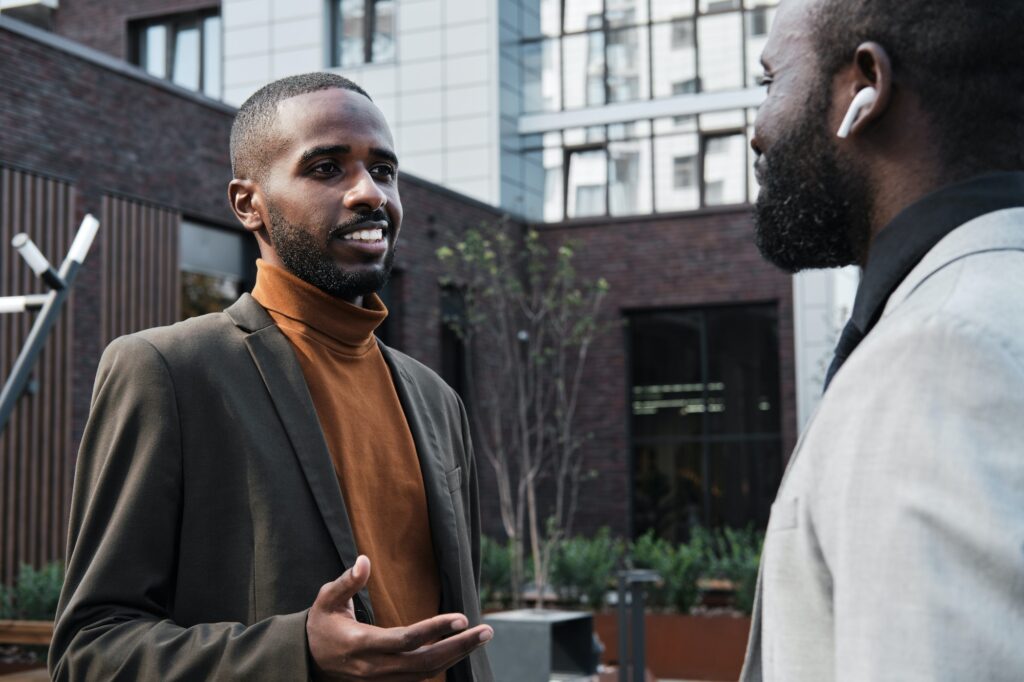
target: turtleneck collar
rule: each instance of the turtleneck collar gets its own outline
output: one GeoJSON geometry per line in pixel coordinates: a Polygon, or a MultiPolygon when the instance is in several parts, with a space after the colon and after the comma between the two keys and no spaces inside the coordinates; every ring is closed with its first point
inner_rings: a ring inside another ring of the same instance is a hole
{"type": "MultiPolygon", "coordinates": [[[[287,319],[288,326],[326,345],[350,354],[363,354],[375,346],[374,332],[387,316],[388,311],[376,293],[363,298],[364,308],[329,295],[286,270],[257,259],[258,273],[252,296],[276,318],[280,316],[287,319]]],[[[274,319],[281,325],[282,319],[274,319]]]]}

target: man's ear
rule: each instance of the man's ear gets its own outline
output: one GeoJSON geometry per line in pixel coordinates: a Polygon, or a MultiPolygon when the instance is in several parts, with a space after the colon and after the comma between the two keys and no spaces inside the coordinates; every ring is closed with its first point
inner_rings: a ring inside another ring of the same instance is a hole
{"type": "Polygon", "coordinates": [[[266,227],[263,215],[263,200],[258,184],[250,179],[235,179],[231,181],[228,188],[230,206],[236,217],[246,230],[255,233],[262,232],[266,227]]]}
{"type": "Polygon", "coordinates": [[[845,116],[853,115],[853,121],[846,136],[854,137],[867,130],[883,117],[889,108],[892,92],[892,68],[891,61],[885,49],[876,42],[865,42],[856,49],[854,63],[840,74],[840,86],[837,90],[836,108],[843,112],[845,116]],[[866,88],[873,88],[876,94],[865,102],[863,97],[859,102],[857,95],[863,92],[866,88]]]}

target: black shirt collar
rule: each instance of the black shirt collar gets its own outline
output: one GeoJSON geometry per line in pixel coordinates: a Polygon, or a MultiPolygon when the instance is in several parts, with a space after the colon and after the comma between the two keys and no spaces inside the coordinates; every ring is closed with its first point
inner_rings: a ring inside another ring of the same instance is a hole
{"type": "Polygon", "coordinates": [[[1009,208],[1024,206],[1024,172],[1000,172],[981,176],[945,187],[930,194],[903,210],[879,234],[870,248],[868,262],[856,294],[851,321],[865,335],[879,319],[890,296],[911,271],[939,241],[959,226],[988,213],[1009,208]]]}

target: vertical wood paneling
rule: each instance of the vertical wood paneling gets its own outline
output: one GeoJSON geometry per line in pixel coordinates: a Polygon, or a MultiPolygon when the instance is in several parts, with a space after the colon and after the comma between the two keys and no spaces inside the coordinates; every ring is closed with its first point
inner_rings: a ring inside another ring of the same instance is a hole
{"type": "MultiPolygon", "coordinates": [[[[20,563],[40,565],[63,557],[70,494],[70,474],[75,454],[71,451],[72,399],[72,311],[75,295],[72,291],[33,371],[36,390],[22,397],[0,439],[0,582],[11,583],[20,563]]],[[[74,189],[63,181],[0,167],[0,296],[45,292],[45,288],[9,244],[16,233],[26,231],[55,267],[59,267],[77,228],[74,219],[74,189]]],[[[0,380],[6,380],[26,339],[36,314],[0,314],[0,380]]]]}
{"type": "Polygon", "coordinates": [[[180,289],[178,269],[178,237],[181,218],[176,211],[120,197],[104,196],[101,210],[102,290],[101,327],[101,342],[104,346],[119,336],[152,327],[170,324],[178,320],[180,289]]]}

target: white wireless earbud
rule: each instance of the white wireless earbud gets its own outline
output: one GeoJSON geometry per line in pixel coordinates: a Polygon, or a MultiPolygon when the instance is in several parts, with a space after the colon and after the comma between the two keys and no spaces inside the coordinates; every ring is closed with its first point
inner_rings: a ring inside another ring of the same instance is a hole
{"type": "Polygon", "coordinates": [[[863,109],[873,104],[877,98],[878,94],[877,90],[873,87],[866,87],[859,92],[855,96],[837,134],[841,138],[847,138],[858,116],[863,109]]]}

